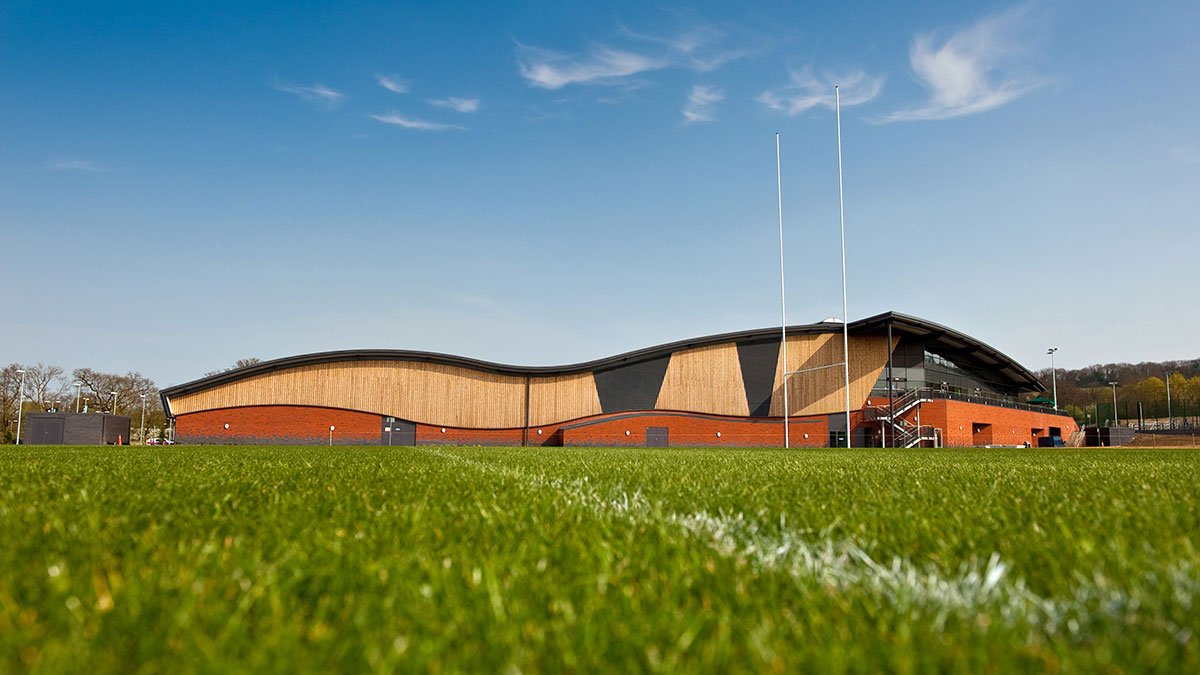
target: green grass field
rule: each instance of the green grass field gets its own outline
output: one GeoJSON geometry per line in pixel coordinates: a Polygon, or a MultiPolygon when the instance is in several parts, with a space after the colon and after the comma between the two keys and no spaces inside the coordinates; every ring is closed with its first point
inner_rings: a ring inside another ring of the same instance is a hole
{"type": "Polygon", "coordinates": [[[167,448],[12,448],[0,450],[0,671],[67,672],[664,671],[821,672],[1198,672],[1200,661],[1200,452],[1189,450],[806,450],[175,447],[167,448]]]}

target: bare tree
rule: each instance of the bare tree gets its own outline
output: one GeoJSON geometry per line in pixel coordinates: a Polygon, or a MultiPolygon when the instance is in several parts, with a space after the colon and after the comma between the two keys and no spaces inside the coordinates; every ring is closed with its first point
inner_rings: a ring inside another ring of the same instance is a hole
{"type": "Polygon", "coordinates": [[[146,396],[147,410],[160,409],[158,390],[154,382],[135,371],[122,375],[101,372],[86,368],[73,370],[74,381],[80,382],[83,395],[96,402],[97,409],[130,415],[140,412],[142,403],[142,395],[146,396]]]}
{"type": "Polygon", "coordinates": [[[251,357],[237,360],[233,366],[213,371],[206,372],[203,377],[208,377],[226,372],[248,367],[261,363],[261,359],[255,357],[251,357]]]}

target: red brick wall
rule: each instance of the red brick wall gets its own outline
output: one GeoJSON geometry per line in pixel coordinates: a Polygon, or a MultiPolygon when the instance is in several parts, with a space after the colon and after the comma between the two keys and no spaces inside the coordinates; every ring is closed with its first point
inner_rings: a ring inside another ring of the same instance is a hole
{"type": "MultiPolygon", "coordinates": [[[[625,412],[575,421],[566,425],[545,425],[527,429],[470,429],[416,424],[416,440],[419,445],[481,445],[518,446],[565,445],[645,446],[646,427],[668,427],[670,446],[782,446],[784,441],[782,420],[708,416],[680,413],[633,413],[625,412]]],[[[294,406],[254,406],[223,409],[181,415],[176,418],[176,439],[182,443],[223,444],[321,444],[329,442],[329,426],[335,426],[333,444],[379,444],[381,434],[381,415],[330,408],[294,406]]],[[[828,425],[826,416],[790,419],[791,445],[820,447],[828,444],[828,425]]]]}
{"type": "Polygon", "coordinates": [[[1073,419],[1067,416],[1004,408],[960,401],[938,400],[920,405],[920,423],[924,426],[932,426],[942,430],[944,445],[952,447],[968,447],[976,445],[971,426],[976,423],[991,424],[989,441],[987,432],[980,436],[981,442],[1002,445],[1020,445],[1027,442],[1036,447],[1037,439],[1031,431],[1036,428],[1043,430],[1040,436],[1048,436],[1050,427],[1061,428],[1064,442],[1078,428],[1073,419]]]}
{"type": "Polygon", "coordinates": [[[214,410],[180,415],[175,420],[176,438],[179,443],[228,444],[320,444],[329,442],[330,426],[335,426],[332,443],[341,445],[354,444],[379,444],[381,436],[382,420],[380,415],[340,409],[297,406],[252,406],[214,410]]]}
{"type": "MultiPolygon", "coordinates": [[[[782,419],[754,419],[662,413],[619,413],[580,423],[574,423],[562,429],[563,445],[608,446],[645,446],[647,427],[667,427],[669,446],[773,446],[782,447],[784,443],[782,419]]],[[[820,447],[828,445],[828,425],[826,416],[789,419],[790,443],[793,447],[811,446],[820,447]]]]}

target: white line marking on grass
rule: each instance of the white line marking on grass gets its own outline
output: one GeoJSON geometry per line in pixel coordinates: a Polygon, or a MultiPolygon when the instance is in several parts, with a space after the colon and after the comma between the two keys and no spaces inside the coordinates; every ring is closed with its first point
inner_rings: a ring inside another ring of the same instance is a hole
{"type": "MultiPolygon", "coordinates": [[[[602,493],[585,478],[563,479],[460,456],[437,449],[424,447],[430,454],[551,491],[570,506],[582,507],[603,518],[623,516],[636,523],[675,525],[680,533],[707,546],[724,558],[744,560],[758,569],[785,572],[799,583],[842,591],[869,589],[898,608],[913,607],[935,611],[935,625],[939,630],[950,617],[974,619],[983,611],[1009,625],[1028,625],[1050,635],[1063,630],[1078,638],[1092,608],[1120,622],[1138,607],[1140,601],[1104,578],[1082,579],[1070,598],[1046,599],[1028,589],[1023,579],[1013,579],[999,554],[994,552],[983,566],[976,562],[961,564],[956,574],[947,575],[933,565],[922,566],[897,556],[886,564],[876,560],[857,542],[824,537],[814,543],[805,533],[786,526],[782,517],[778,528],[767,528],[742,513],[669,512],[646,497],[639,488],[629,492],[621,483],[602,493]]],[[[1200,592],[1200,577],[1193,565],[1184,561],[1169,569],[1176,602],[1185,607],[1193,607],[1200,592]]],[[[1189,627],[1172,625],[1167,627],[1178,642],[1186,643],[1193,635],[1189,627]]]]}

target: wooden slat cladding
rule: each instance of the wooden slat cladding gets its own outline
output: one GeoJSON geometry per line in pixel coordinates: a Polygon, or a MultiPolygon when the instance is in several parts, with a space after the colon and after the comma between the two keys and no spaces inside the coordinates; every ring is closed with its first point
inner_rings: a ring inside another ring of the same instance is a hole
{"type": "Polygon", "coordinates": [[[524,422],[525,378],[486,373],[465,368],[416,362],[363,361],[322,364],[278,371],[226,384],[171,400],[173,414],[228,407],[262,405],[296,405],[319,406],[367,411],[423,423],[474,428],[519,428],[524,422]]]}
{"type": "Polygon", "coordinates": [[[601,404],[594,379],[590,372],[572,375],[553,377],[534,377],[531,382],[530,393],[530,426],[558,423],[601,413],[601,404]]]}
{"type": "MultiPolygon", "coordinates": [[[[845,410],[843,370],[841,366],[797,374],[788,378],[789,415],[805,415],[834,413],[845,410]]],[[[851,407],[855,409],[863,407],[872,387],[879,377],[887,361],[887,340],[881,336],[851,336],[849,340],[850,362],[850,393],[851,407]]],[[[841,334],[788,336],[788,369],[793,372],[840,362],[843,354],[841,334]]],[[[783,416],[783,400],[780,378],[781,368],[777,368],[771,404],[771,416],[783,416]]]]}
{"type": "Polygon", "coordinates": [[[736,343],[718,345],[676,352],[671,357],[655,407],[660,410],[673,410],[728,415],[747,416],[749,412],[736,343]]]}

